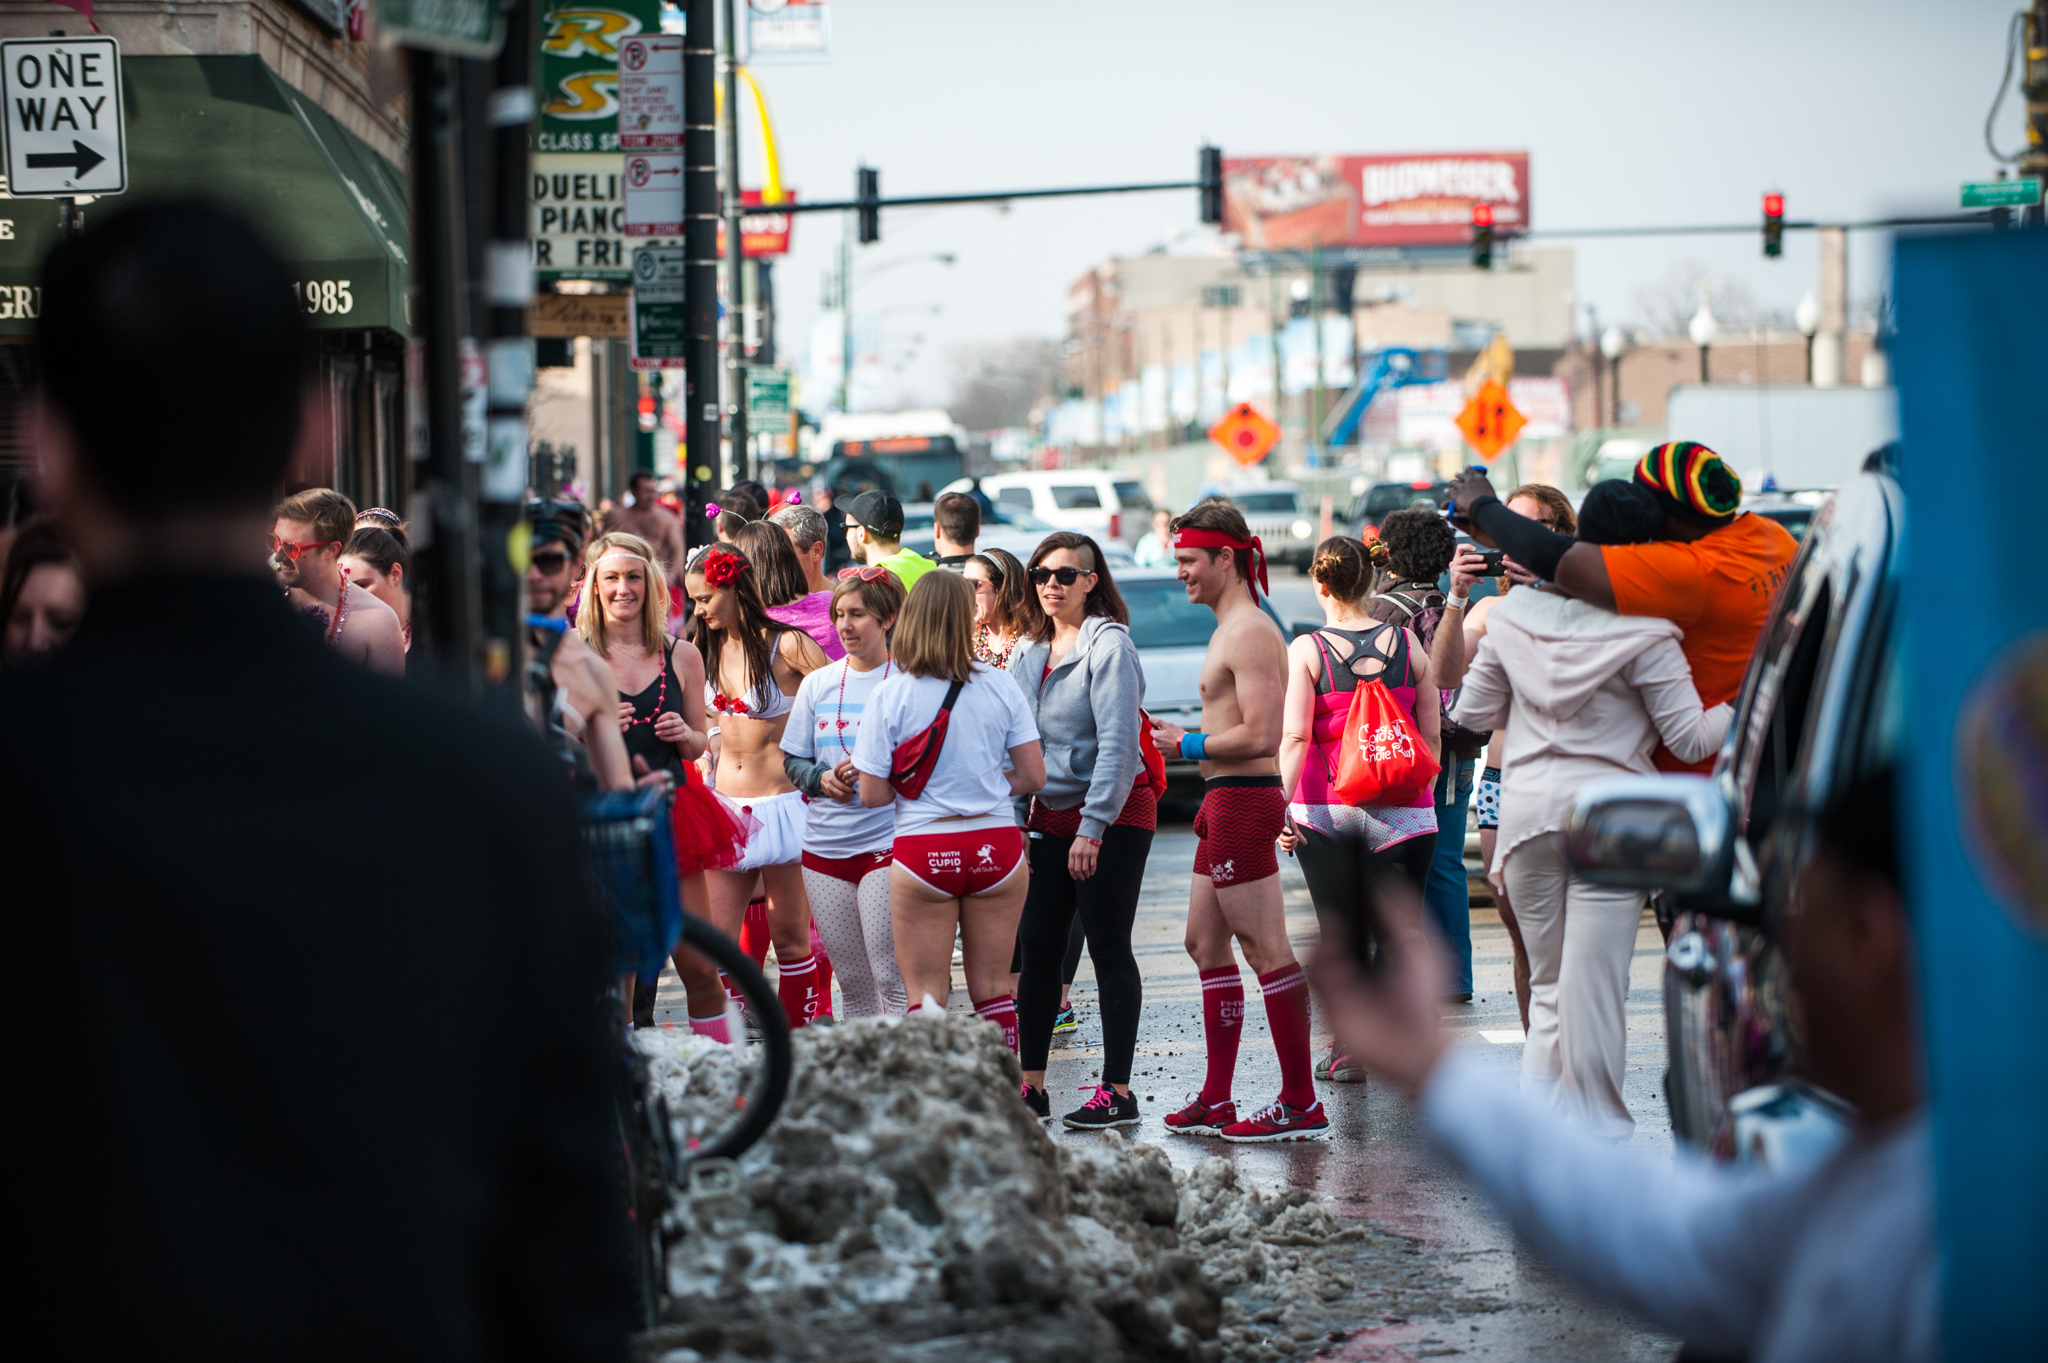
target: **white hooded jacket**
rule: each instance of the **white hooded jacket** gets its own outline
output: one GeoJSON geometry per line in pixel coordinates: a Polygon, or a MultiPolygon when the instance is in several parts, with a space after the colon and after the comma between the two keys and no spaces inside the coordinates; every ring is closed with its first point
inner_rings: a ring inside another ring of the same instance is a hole
{"type": "Polygon", "coordinates": [[[1720,748],[1733,712],[1725,703],[1704,711],[1680,646],[1680,627],[1662,618],[1620,615],[1551,591],[1515,589],[1491,610],[1484,639],[1467,672],[1453,718],[1471,730],[1505,728],[1500,823],[1492,871],[1524,840],[1565,828],[1574,796],[1584,782],[1606,776],[1649,773],[1659,738],[1681,761],[1698,761],[1720,748]]]}

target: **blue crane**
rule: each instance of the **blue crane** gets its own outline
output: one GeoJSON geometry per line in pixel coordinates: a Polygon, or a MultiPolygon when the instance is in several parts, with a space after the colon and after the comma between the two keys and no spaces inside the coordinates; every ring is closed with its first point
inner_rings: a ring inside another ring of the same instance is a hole
{"type": "Polygon", "coordinates": [[[1332,408],[1319,431],[1319,443],[1326,449],[1340,448],[1352,442],[1368,408],[1383,388],[1395,388],[1417,383],[1439,381],[1446,377],[1446,352],[1440,349],[1421,351],[1406,347],[1387,347],[1376,352],[1370,365],[1347,393],[1332,408]]]}

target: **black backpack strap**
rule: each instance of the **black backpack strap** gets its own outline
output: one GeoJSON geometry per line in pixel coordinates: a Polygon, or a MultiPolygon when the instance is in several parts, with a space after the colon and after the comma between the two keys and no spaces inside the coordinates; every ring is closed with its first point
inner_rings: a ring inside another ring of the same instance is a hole
{"type": "Polygon", "coordinates": [[[963,682],[956,679],[951,684],[940,708],[939,714],[947,714],[954,706],[964,686],[963,682]]]}

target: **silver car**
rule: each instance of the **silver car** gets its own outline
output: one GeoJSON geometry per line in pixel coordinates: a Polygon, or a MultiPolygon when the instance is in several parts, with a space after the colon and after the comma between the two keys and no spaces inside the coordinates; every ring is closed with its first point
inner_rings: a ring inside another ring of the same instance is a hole
{"type": "MultiPolygon", "coordinates": [[[[1198,680],[1216,622],[1212,610],[1190,602],[1173,569],[1117,568],[1114,578],[1130,612],[1130,633],[1138,652],[1144,683],[1144,705],[1147,713],[1192,732],[1202,732],[1202,705],[1198,680]]],[[[1169,753],[1167,767],[1170,776],[1194,775],[1198,765],[1169,753]]],[[[1286,626],[1264,600],[1261,606],[1286,635],[1286,626]]]]}

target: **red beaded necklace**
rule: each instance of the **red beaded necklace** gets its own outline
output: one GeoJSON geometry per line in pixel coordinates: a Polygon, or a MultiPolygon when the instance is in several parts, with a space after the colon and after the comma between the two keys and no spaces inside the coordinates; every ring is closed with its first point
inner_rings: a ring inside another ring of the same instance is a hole
{"type": "Polygon", "coordinates": [[[658,676],[659,688],[653,708],[645,717],[637,716],[625,724],[627,728],[640,724],[651,724],[660,715],[665,697],[666,678],[668,667],[664,658],[658,676]]]}
{"type": "MultiPolygon", "coordinates": [[[[847,678],[852,670],[850,658],[844,664],[838,691],[837,705],[835,713],[835,730],[842,733],[848,723],[843,719],[843,707],[844,695],[847,678]]],[[[893,665],[893,658],[886,659],[883,676],[878,682],[886,680],[893,665]]]]}
{"type": "Polygon", "coordinates": [[[347,616],[348,606],[347,594],[349,583],[349,574],[346,568],[340,569],[341,585],[334,617],[325,639],[331,644],[339,638],[347,616]]]}

